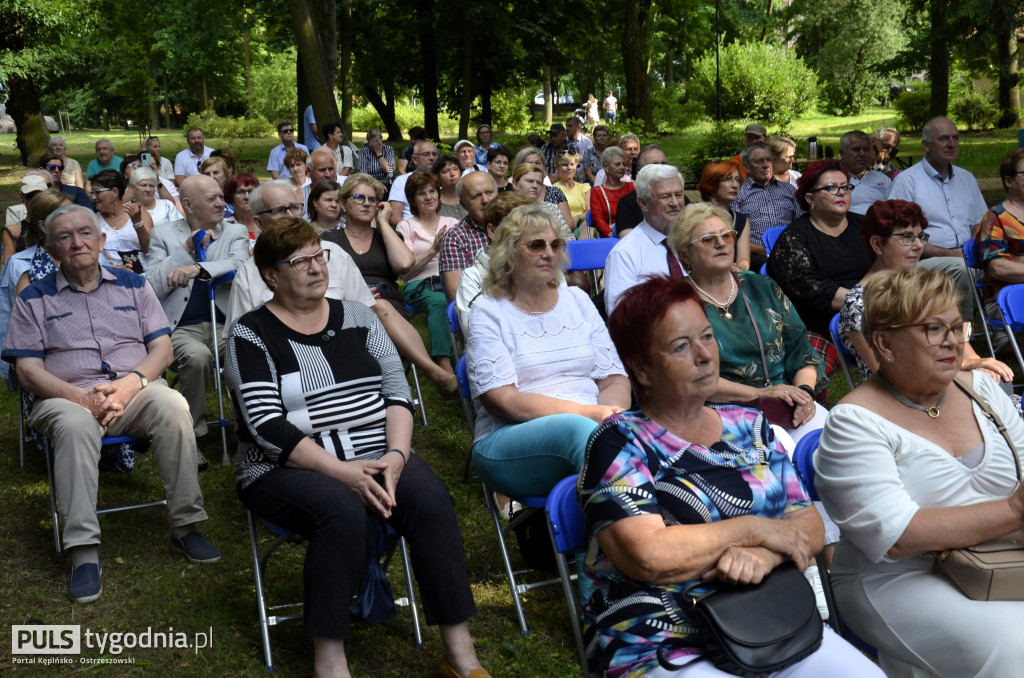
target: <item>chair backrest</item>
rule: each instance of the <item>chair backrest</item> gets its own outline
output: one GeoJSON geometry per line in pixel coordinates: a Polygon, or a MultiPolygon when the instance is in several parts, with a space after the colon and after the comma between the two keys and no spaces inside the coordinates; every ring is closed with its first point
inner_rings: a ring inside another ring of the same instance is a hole
{"type": "Polygon", "coordinates": [[[1024,331],[1024,284],[1014,284],[1007,286],[1000,290],[997,296],[997,304],[1005,319],[1013,331],[1017,332],[1024,331]]]}
{"type": "Polygon", "coordinates": [[[546,501],[546,508],[551,534],[556,551],[563,554],[578,553],[586,551],[585,516],[576,501],[577,474],[565,478],[557,484],[549,494],[546,501]]]}
{"type": "Polygon", "coordinates": [[[829,324],[830,334],[838,352],[842,355],[852,356],[854,354],[842,343],[839,328],[840,313],[836,313],[832,318],[829,324]]]}
{"type": "Polygon", "coordinates": [[[463,333],[462,331],[455,301],[454,300],[449,303],[447,310],[447,317],[449,329],[452,334],[457,337],[463,337],[463,333]]]}
{"type": "Polygon", "coordinates": [[[818,500],[818,495],[814,485],[815,472],[813,465],[813,456],[819,445],[822,430],[816,430],[806,435],[799,440],[793,453],[792,461],[812,500],[818,500]]]}
{"type": "Polygon", "coordinates": [[[963,245],[963,254],[966,264],[970,268],[981,269],[981,264],[977,245],[974,238],[968,238],[963,245]]]}
{"type": "Polygon", "coordinates": [[[567,243],[567,254],[569,261],[568,271],[579,271],[603,269],[610,251],[620,241],[616,238],[598,238],[594,239],[571,241],[567,243]]]}
{"type": "Polygon", "coordinates": [[[470,389],[468,381],[468,372],[466,362],[466,356],[462,355],[458,360],[456,367],[456,375],[461,396],[465,399],[470,399],[470,389]]]}
{"type": "Polygon", "coordinates": [[[788,226],[779,226],[777,227],[772,227],[765,230],[762,235],[762,243],[765,249],[766,256],[769,256],[773,248],[782,232],[788,226]]]}

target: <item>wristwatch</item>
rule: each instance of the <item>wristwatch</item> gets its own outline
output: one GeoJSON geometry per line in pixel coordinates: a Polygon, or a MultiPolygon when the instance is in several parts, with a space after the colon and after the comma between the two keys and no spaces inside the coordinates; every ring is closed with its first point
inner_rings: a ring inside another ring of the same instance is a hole
{"type": "Polygon", "coordinates": [[[148,381],[147,377],[137,370],[132,370],[131,373],[136,375],[140,378],[141,382],[141,387],[144,388],[148,385],[148,381]]]}

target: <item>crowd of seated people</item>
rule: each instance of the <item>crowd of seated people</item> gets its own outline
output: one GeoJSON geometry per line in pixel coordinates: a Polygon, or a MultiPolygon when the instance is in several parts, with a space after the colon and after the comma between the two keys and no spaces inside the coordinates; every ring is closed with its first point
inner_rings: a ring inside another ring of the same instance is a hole
{"type": "MultiPolygon", "coordinates": [[[[598,124],[590,140],[573,118],[550,126],[548,142],[505,148],[486,124],[447,155],[423,134],[401,155],[373,129],[360,150],[332,123],[321,147],[296,143],[293,123],[281,122],[265,179],[237,170],[231,149],[212,149],[195,127],[172,164],[155,137],[121,159],[104,139],[84,173],[60,139],[21,182],[20,204],[7,211],[0,278],[0,326],[6,333],[3,371],[44,403],[29,419],[55,441],[57,486],[73,568],[68,590],[73,601],[90,602],[100,596],[99,537],[89,496],[93,456],[68,463],[68,446],[96,444],[91,426],[67,436],[61,429],[71,400],[100,428],[122,417],[125,432],[172,431],[156,451],[169,500],[172,546],[195,562],[215,562],[221,555],[196,529],[206,517],[196,479],[214,351],[222,352],[238,419],[237,491],[251,511],[312,540],[306,558],[306,627],[318,672],[344,674],[348,605],[366,562],[339,542],[361,543],[378,518],[408,537],[428,623],[441,626],[445,676],[483,677],[466,622],[475,613],[457,520],[444,482],[416,455],[409,395],[399,358],[412,362],[445,395],[458,395],[445,310],[455,300],[465,334],[468,383],[476,413],[471,458],[487,490],[512,498],[546,494],[564,477],[579,473],[578,500],[587,520],[585,630],[591,671],[604,675],[725,676],[703,656],[704,640],[687,611],[689,593],[760,581],[789,560],[804,572],[824,550],[845,623],[878,650],[878,666],[889,676],[1010,676],[1023,657],[1009,630],[1023,612],[1020,602],[971,600],[931,568],[933,554],[1024,529],[1024,499],[1010,455],[1024,449],[1023,419],[997,382],[1012,382],[1013,370],[970,346],[973,281],[961,254],[967,238],[976,240],[990,295],[1024,276],[1024,150],[1010,151],[999,169],[1007,198],[988,210],[973,175],[955,165],[960,135],[951,120],[936,117],[922,129],[923,159],[901,172],[890,167],[900,145],[896,130],[850,131],[840,139],[840,159],[801,164],[797,143],[752,124],[738,157],[711,162],[690,180],[703,202],[689,203],[684,178],[661,148],[598,124]],[[100,375],[69,372],[59,341],[45,332],[50,303],[77,307],[76,289],[134,299],[133,335],[100,375]],[[567,286],[567,246],[578,234],[615,240],[598,290],[567,286]],[[836,358],[828,324],[839,313],[840,339],[857,359],[863,382],[828,411],[828,383],[836,358]],[[821,430],[816,505],[788,458],[801,438],[821,430]],[[230,270],[237,276],[218,298],[215,337],[206,289],[230,270]],[[979,412],[967,385],[1002,418],[1013,449],[979,412]],[[163,369],[175,364],[182,394],[164,392],[163,369]],[[410,322],[411,309],[426,314],[427,343],[410,322]],[[767,257],[763,234],[785,226],[767,257]],[[158,426],[145,407],[175,412],[158,426]],[[943,623],[946,617],[969,621],[963,633],[943,623]],[[65,201],[89,204],[67,213],[65,201]]],[[[787,669],[785,675],[874,675],[879,670],[828,630],[819,649],[787,669]]]]}

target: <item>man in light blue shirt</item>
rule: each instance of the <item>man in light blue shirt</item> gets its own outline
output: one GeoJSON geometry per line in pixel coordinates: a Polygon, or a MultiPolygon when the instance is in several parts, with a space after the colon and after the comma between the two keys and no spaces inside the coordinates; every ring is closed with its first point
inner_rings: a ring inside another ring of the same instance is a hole
{"type": "Polygon", "coordinates": [[[303,114],[303,140],[305,145],[310,153],[323,145],[320,140],[312,104],[310,104],[305,110],[303,114]]]}
{"type": "Polygon", "coordinates": [[[864,215],[874,202],[886,199],[892,182],[890,178],[880,171],[869,169],[874,158],[870,137],[862,131],[856,130],[842,134],[840,141],[840,156],[843,164],[850,176],[849,181],[855,188],[851,195],[849,211],[864,215]]]}
{"type": "Polygon", "coordinates": [[[940,269],[952,275],[966,303],[961,310],[965,312],[965,319],[973,316],[971,305],[973,280],[966,268],[962,253],[963,244],[971,235],[973,228],[980,222],[988,209],[974,176],[966,170],[952,164],[959,152],[959,134],[956,125],[946,117],[937,117],[928,121],[922,130],[922,145],[926,155],[921,161],[902,172],[894,179],[887,199],[900,199],[915,202],[920,206],[928,222],[929,243],[925,245],[921,266],[940,269]]]}

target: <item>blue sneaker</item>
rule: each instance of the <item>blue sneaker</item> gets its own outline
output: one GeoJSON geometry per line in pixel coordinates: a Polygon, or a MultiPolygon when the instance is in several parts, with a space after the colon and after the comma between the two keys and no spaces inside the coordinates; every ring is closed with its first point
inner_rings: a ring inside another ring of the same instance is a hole
{"type": "Polygon", "coordinates": [[[73,565],[68,590],[69,597],[74,602],[84,604],[94,602],[102,595],[101,574],[101,567],[99,563],[87,563],[75,568],[73,565]]]}
{"type": "Polygon", "coordinates": [[[197,531],[192,531],[180,539],[171,536],[171,547],[183,553],[191,563],[213,563],[220,560],[222,553],[197,531]]]}

